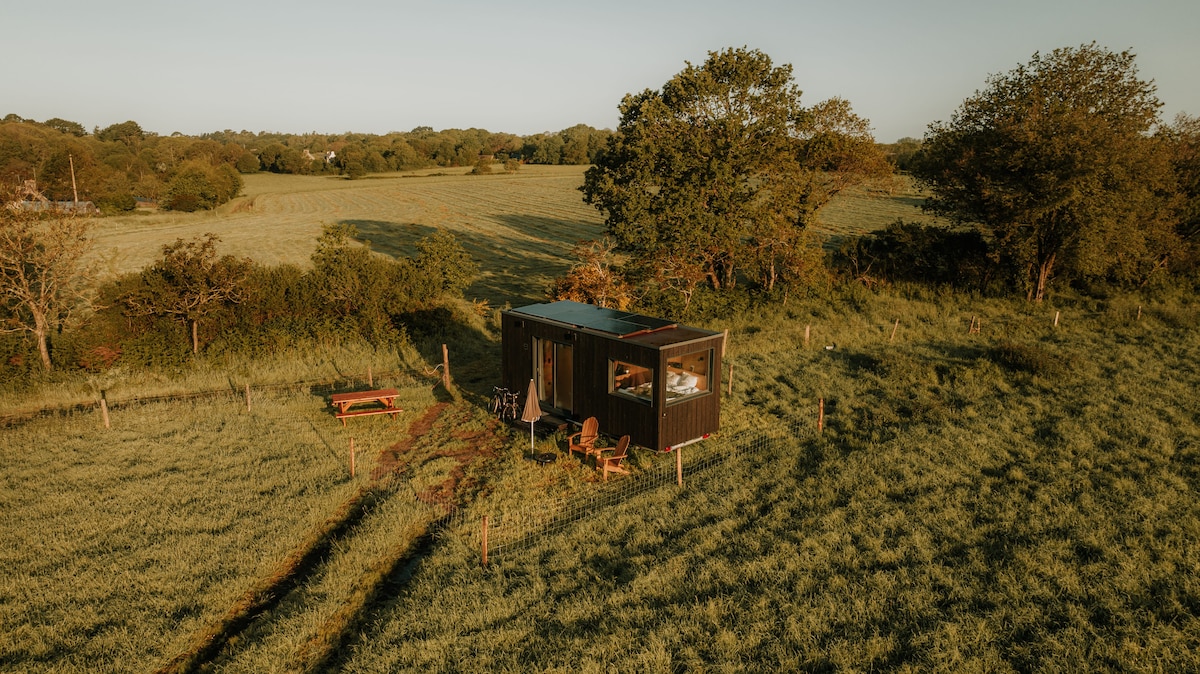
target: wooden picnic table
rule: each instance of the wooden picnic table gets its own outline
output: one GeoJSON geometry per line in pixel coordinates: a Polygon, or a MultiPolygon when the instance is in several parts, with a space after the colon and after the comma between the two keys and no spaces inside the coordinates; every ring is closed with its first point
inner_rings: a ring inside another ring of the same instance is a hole
{"type": "Polygon", "coordinates": [[[395,418],[403,410],[395,406],[395,400],[399,393],[396,389],[373,390],[333,394],[331,398],[331,405],[337,408],[336,418],[340,419],[345,427],[347,418],[352,417],[382,414],[390,414],[395,418]],[[354,405],[376,404],[380,406],[365,409],[350,411],[354,405]]]}

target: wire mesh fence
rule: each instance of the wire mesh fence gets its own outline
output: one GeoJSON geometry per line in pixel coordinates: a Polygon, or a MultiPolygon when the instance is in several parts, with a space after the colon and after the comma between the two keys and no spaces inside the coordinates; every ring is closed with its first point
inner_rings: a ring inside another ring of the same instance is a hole
{"type": "Polygon", "coordinates": [[[779,424],[764,430],[751,430],[728,436],[718,436],[705,441],[704,446],[693,445],[683,449],[681,467],[673,461],[663,461],[649,469],[632,475],[620,477],[566,497],[487,512],[486,504],[467,512],[458,512],[444,520],[441,532],[458,538],[463,545],[489,558],[515,553],[528,548],[548,536],[564,530],[582,521],[594,518],[603,510],[617,506],[667,485],[695,486],[701,482],[709,490],[732,486],[732,479],[739,470],[756,468],[776,454],[783,443],[796,443],[815,436],[817,428],[809,423],[793,421],[779,424]]]}

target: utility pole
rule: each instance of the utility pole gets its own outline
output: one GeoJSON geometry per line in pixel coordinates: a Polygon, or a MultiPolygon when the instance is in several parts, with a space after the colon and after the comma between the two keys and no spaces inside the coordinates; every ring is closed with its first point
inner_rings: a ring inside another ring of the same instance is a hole
{"type": "Polygon", "coordinates": [[[69,153],[69,160],[71,173],[72,183],[73,192],[74,204],[75,209],[78,209],[78,196],[76,184],[75,174],[73,164],[73,156],[69,153]]]}

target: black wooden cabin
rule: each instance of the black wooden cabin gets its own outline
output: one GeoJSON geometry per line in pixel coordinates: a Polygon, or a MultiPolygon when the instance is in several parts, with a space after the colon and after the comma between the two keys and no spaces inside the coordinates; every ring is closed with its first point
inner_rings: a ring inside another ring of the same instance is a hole
{"type": "Polygon", "coordinates": [[[613,438],[628,434],[635,445],[664,452],[718,431],[720,408],[722,333],[681,325],[666,320],[569,301],[559,301],[502,311],[502,386],[524,393],[533,378],[543,411],[577,422],[592,416],[598,418],[600,433],[613,438]]]}

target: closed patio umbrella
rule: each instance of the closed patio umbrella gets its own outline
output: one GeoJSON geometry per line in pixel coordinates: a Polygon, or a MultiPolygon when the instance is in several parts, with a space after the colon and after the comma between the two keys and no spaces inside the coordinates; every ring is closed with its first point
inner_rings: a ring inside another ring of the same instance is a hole
{"type": "Polygon", "coordinates": [[[530,423],[531,451],[534,447],[534,423],[538,421],[541,417],[541,411],[536,388],[535,382],[532,378],[529,385],[526,403],[522,415],[521,420],[530,423]]]}

